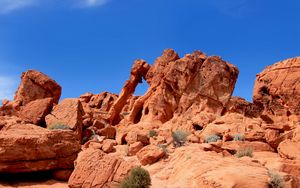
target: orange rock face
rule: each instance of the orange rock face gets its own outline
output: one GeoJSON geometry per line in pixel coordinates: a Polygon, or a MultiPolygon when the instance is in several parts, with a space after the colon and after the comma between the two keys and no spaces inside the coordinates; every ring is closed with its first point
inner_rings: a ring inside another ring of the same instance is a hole
{"type": "Polygon", "coordinates": [[[76,188],[107,187],[117,187],[119,183],[123,180],[129,172],[135,165],[133,162],[126,161],[119,157],[115,155],[111,154],[104,154],[101,150],[87,149],[80,153],[75,163],[75,169],[72,174],[70,178],[68,183],[70,188],[76,188]]]}
{"type": "Polygon", "coordinates": [[[28,123],[37,124],[35,125],[45,124],[45,116],[51,112],[53,105],[53,99],[51,98],[47,98],[43,99],[38,99],[31,102],[27,104],[21,109],[20,114],[21,119],[28,123]]]}
{"type": "Polygon", "coordinates": [[[257,75],[257,76],[253,93],[253,99],[254,103],[260,105],[264,107],[264,113],[269,115],[285,117],[286,121],[289,119],[299,121],[300,111],[300,58],[293,58],[275,64],[266,68],[264,71],[257,75]]]}
{"type": "MultiPolygon", "coordinates": [[[[216,56],[208,57],[200,51],[196,51],[181,58],[178,55],[174,50],[168,49],[163,52],[162,56],[158,58],[148,71],[144,77],[149,85],[149,88],[145,95],[136,99],[129,113],[125,118],[126,121],[134,124],[147,121],[158,121],[164,123],[173,119],[177,122],[178,126],[186,126],[191,130],[192,124],[186,125],[186,120],[198,113],[210,113],[214,115],[220,115],[231,97],[239,71],[236,67],[224,61],[219,57],[216,56]]],[[[125,101],[129,99],[129,94],[125,95],[128,83],[123,89],[118,100],[125,101]]],[[[116,106],[113,106],[111,111],[115,111],[116,106]]],[[[140,75],[144,75],[145,72],[141,72],[140,75]]],[[[134,86],[129,88],[135,88],[135,83],[134,86]]],[[[111,116],[113,120],[115,116],[111,116]]],[[[127,93],[134,93],[132,91],[127,93]]]]}
{"type": "Polygon", "coordinates": [[[25,105],[34,100],[39,99],[48,98],[52,98],[54,103],[58,103],[61,93],[61,87],[53,80],[44,74],[40,72],[34,70],[30,70],[22,74],[21,79],[22,79],[18,89],[14,98],[15,102],[21,105],[25,105]]]}
{"type": "Polygon", "coordinates": [[[75,160],[80,149],[80,143],[76,140],[72,131],[63,131],[59,130],[55,131],[51,131],[31,124],[16,124],[3,128],[0,132],[0,172],[9,172],[13,173],[28,172],[43,171],[57,169],[73,169],[73,161],[75,160]]]}
{"type": "Polygon", "coordinates": [[[254,162],[239,159],[235,157],[223,157],[222,155],[212,152],[204,152],[197,143],[189,146],[180,148],[175,151],[170,158],[168,162],[161,161],[151,166],[144,167],[149,170],[152,177],[152,186],[155,187],[169,188],[173,187],[188,188],[197,188],[199,187],[210,188],[221,187],[219,188],[232,187],[251,187],[268,188],[268,172],[266,168],[254,162]]]}
{"type": "Polygon", "coordinates": [[[83,118],[82,118],[84,114],[83,109],[81,103],[78,99],[74,99],[70,98],[69,99],[65,99],[55,106],[53,110],[50,114],[46,116],[46,123],[48,128],[52,128],[51,127],[59,124],[68,126],[71,130],[75,131],[79,139],[81,139],[82,135],[82,130],[83,118]]]}
{"type": "Polygon", "coordinates": [[[165,153],[162,149],[156,146],[150,145],[148,145],[140,150],[137,154],[137,156],[141,164],[144,165],[152,164],[156,162],[163,157],[164,157],[165,153]]]}

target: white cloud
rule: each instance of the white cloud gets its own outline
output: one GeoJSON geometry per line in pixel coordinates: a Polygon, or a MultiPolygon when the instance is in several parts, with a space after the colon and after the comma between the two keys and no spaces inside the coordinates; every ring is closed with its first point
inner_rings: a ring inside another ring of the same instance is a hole
{"type": "Polygon", "coordinates": [[[63,2],[60,0],[13,0],[0,0],[0,14],[4,14],[8,13],[25,8],[28,8],[37,5],[41,6],[42,5],[47,5],[47,3],[53,5],[61,3],[64,6],[70,7],[85,8],[92,7],[101,6],[105,4],[111,0],[62,0],[65,2],[63,2]]]}
{"type": "Polygon", "coordinates": [[[5,99],[7,99],[12,100],[15,92],[17,88],[17,81],[18,79],[13,77],[5,76],[0,76],[0,100],[5,99]]]}
{"type": "Polygon", "coordinates": [[[0,0],[0,13],[9,13],[13,11],[27,7],[34,5],[37,1],[35,0],[0,0]]]}
{"type": "Polygon", "coordinates": [[[109,1],[107,0],[85,0],[86,5],[89,6],[100,6],[105,4],[109,1]]]}

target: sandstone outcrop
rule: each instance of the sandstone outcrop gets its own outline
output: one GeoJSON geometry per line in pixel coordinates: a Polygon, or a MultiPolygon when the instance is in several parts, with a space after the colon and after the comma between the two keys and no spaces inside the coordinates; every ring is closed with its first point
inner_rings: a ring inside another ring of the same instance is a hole
{"type": "Polygon", "coordinates": [[[58,103],[61,93],[61,86],[60,86],[53,80],[46,75],[40,72],[34,70],[30,70],[28,71],[23,73],[21,77],[21,82],[14,98],[14,101],[18,104],[22,106],[26,105],[26,104],[37,99],[52,98],[54,103],[58,103]]]}
{"type": "Polygon", "coordinates": [[[263,107],[264,109],[264,113],[272,116],[284,118],[283,120],[299,121],[300,111],[300,57],[296,58],[291,58],[267,67],[264,71],[257,75],[253,92],[253,99],[254,103],[263,107]]]}
{"type": "Polygon", "coordinates": [[[50,114],[46,116],[46,123],[48,128],[52,128],[53,126],[62,125],[68,126],[71,130],[75,131],[79,139],[81,139],[82,135],[83,118],[84,112],[81,103],[78,99],[68,98],[69,99],[65,99],[58,104],[54,108],[50,114]]]}
{"type": "Polygon", "coordinates": [[[43,99],[38,99],[30,102],[23,107],[20,111],[20,118],[26,122],[27,123],[31,123],[37,125],[45,125],[45,117],[51,112],[53,105],[53,99],[51,98],[47,98],[43,99]]]}
{"type": "MultiPolygon", "coordinates": [[[[224,61],[220,57],[214,56],[208,57],[200,51],[196,51],[192,54],[188,54],[181,59],[173,49],[168,49],[163,52],[162,56],[157,59],[154,64],[147,72],[143,69],[141,73],[149,85],[149,88],[146,94],[136,99],[128,116],[125,117],[125,122],[136,124],[140,122],[152,121],[160,121],[161,123],[172,122],[171,124],[177,124],[177,127],[192,130],[192,125],[193,121],[201,120],[202,116],[208,116],[208,122],[213,120],[216,115],[221,115],[231,97],[239,71],[236,67],[224,61]],[[191,123],[187,123],[188,119],[192,119],[191,123]],[[203,114],[198,116],[195,114],[203,114]]],[[[129,99],[130,94],[124,95],[126,88],[121,93],[118,100],[125,101],[129,99]]],[[[111,115],[111,122],[117,121],[115,115],[111,115]]],[[[113,106],[111,111],[120,111],[113,106]]],[[[121,107],[117,108],[120,109],[124,107],[124,101],[121,107]]]]}
{"type": "Polygon", "coordinates": [[[75,160],[80,149],[80,145],[71,131],[64,131],[60,130],[52,131],[30,124],[14,124],[16,125],[7,126],[0,131],[0,172],[4,173],[14,173],[27,172],[44,171],[58,169],[73,169],[73,161],[75,160]]]}
{"type": "Polygon", "coordinates": [[[165,156],[165,153],[162,148],[160,148],[157,146],[152,145],[148,145],[140,150],[136,155],[142,165],[146,165],[155,163],[156,162],[160,159],[165,156]]]}
{"type": "Polygon", "coordinates": [[[31,70],[23,74],[21,83],[13,101],[4,100],[0,112],[0,173],[9,173],[49,171],[55,179],[67,181],[70,188],[117,187],[133,167],[141,165],[150,172],[153,187],[179,188],[204,187],[208,188],[243,187],[269,187],[270,172],[274,171],[281,176],[285,187],[298,188],[300,184],[300,107],[300,58],[289,59],[270,66],[257,76],[253,93],[253,103],[232,95],[239,72],[236,67],[217,56],[208,56],[199,50],[181,57],[173,49],[168,49],[151,65],[143,60],[134,61],[129,77],[119,95],[103,92],[99,94],[85,93],[77,99],[65,99],[58,103],[61,91],[60,86],[49,77],[37,71],[31,70]],[[144,96],[134,96],[135,89],[143,80],[150,85],[144,96]],[[184,143],[181,147],[175,144],[176,139],[182,139],[184,143]],[[236,153],[241,151],[249,152],[239,158],[236,153]],[[174,138],[175,131],[182,137],[174,138]],[[50,129],[41,128],[45,126],[50,129]]]}
{"type": "Polygon", "coordinates": [[[264,167],[254,162],[239,159],[235,157],[223,157],[222,155],[212,152],[204,152],[197,143],[189,146],[179,148],[172,155],[167,163],[165,161],[161,161],[151,166],[144,167],[149,170],[152,177],[152,186],[155,187],[169,188],[173,187],[188,188],[196,188],[201,187],[210,188],[221,187],[219,188],[232,187],[254,187],[267,188],[269,187],[268,180],[268,170],[264,167]]]}
{"type": "Polygon", "coordinates": [[[90,148],[85,150],[80,153],[75,163],[75,169],[72,174],[70,178],[68,183],[70,188],[85,188],[108,187],[117,187],[119,184],[136,164],[134,161],[125,161],[120,157],[116,155],[112,154],[106,154],[100,150],[96,150],[90,148]]]}

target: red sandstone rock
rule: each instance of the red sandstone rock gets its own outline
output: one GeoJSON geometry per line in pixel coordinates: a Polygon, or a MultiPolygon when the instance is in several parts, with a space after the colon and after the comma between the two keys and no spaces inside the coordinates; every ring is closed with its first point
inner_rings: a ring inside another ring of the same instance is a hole
{"type": "Polygon", "coordinates": [[[219,188],[228,187],[251,187],[268,188],[268,170],[263,166],[255,162],[250,161],[247,159],[239,159],[235,157],[224,157],[220,154],[213,152],[204,152],[199,144],[192,144],[187,146],[181,147],[175,150],[174,154],[169,157],[168,162],[164,161],[160,161],[150,166],[144,166],[150,172],[152,180],[152,187],[162,187],[166,184],[166,187],[195,188],[201,187],[210,188],[221,187],[219,188]]]}
{"type": "Polygon", "coordinates": [[[149,143],[149,141],[148,132],[142,131],[132,131],[128,133],[127,134],[125,138],[125,139],[127,143],[128,144],[132,144],[136,142],[140,142],[144,144],[142,145],[148,145],[149,143]]]}
{"type": "Polygon", "coordinates": [[[73,168],[73,162],[76,158],[80,148],[79,142],[75,138],[74,134],[70,131],[64,131],[60,130],[52,131],[30,124],[16,124],[14,125],[7,126],[0,131],[0,172],[8,173],[13,172],[13,173],[28,172],[43,171],[57,169],[69,169],[73,168]]]}
{"type": "Polygon", "coordinates": [[[129,145],[128,152],[128,156],[133,156],[143,148],[145,146],[141,143],[143,142],[136,142],[134,143],[129,145]]]}
{"type": "Polygon", "coordinates": [[[102,149],[105,153],[109,153],[113,151],[113,147],[118,144],[116,142],[115,140],[107,139],[103,141],[103,144],[102,149]]]}
{"type": "Polygon", "coordinates": [[[136,60],[134,64],[131,71],[130,75],[130,79],[126,82],[120,94],[118,99],[115,102],[113,106],[110,111],[110,123],[114,125],[118,123],[119,123],[120,119],[119,115],[122,110],[126,104],[127,100],[132,96],[138,84],[142,82],[142,80],[146,75],[149,69],[150,69],[150,65],[148,64],[143,60],[136,60]]]}
{"type": "Polygon", "coordinates": [[[50,114],[46,116],[46,123],[48,128],[50,128],[58,124],[62,124],[68,126],[71,130],[75,131],[79,139],[81,139],[82,135],[82,127],[83,121],[82,117],[84,114],[81,103],[78,99],[67,98],[69,99],[65,99],[58,104],[54,108],[50,114]]]}
{"type": "Polygon", "coordinates": [[[132,162],[129,160],[126,161],[116,155],[112,154],[105,154],[100,150],[88,149],[81,152],[78,157],[75,163],[75,169],[72,174],[70,178],[68,183],[70,188],[80,188],[103,187],[117,187],[120,182],[125,178],[131,169],[135,166],[135,162],[132,162]]]}
{"type": "Polygon", "coordinates": [[[292,116],[297,116],[296,120],[299,120],[300,112],[300,87],[299,83],[300,79],[300,58],[291,58],[267,67],[264,71],[257,75],[257,76],[253,93],[253,99],[254,103],[260,105],[264,107],[264,113],[273,116],[281,116],[286,118],[286,120],[296,118],[292,116]]]}
{"type": "Polygon", "coordinates": [[[226,107],[226,112],[229,113],[239,113],[245,115],[243,116],[252,117],[258,117],[261,115],[263,108],[259,106],[249,102],[242,98],[238,97],[232,97],[226,107]]]}
{"type": "Polygon", "coordinates": [[[58,103],[61,93],[61,87],[53,80],[44,74],[40,72],[34,70],[30,70],[28,71],[23,73],[21,77],[21,82],[14,98],[14,101],[22,106],[28,104],[28,103],[37,99],[52,98],[54,103],[58,103]]]}
{"type": "Polygon", "coordinates": [[[162,149],[157,146],[149,145],[142,149],[136,154],[141,164],[144,165],[152,164],[156,162],[163,157],[164,157],[165,153],[162,149]]]}
{"type": "Polygon", "coordinates": [[[99,136],[104,136],[108,139],[115,139],[116,133],[116,128],[110,125],[107,125],[106,127],[97,131],[97,134],[101,135],[99,136]]]}
{"type": "Polygon", "coordinates": [[[279,152],[280,156],[287,159],[298,160],[300,161],[300,128],[298,128],[293,131],[293,135],[292,138],[288,139],[285,140],[280,143],[277,149],[278,149],[278,154],[279,152]]]}
{"type": "Polygon", "coordinates": [[[46,98],[44,99],[38,99],[30,102],[23,107],[20,111],[20,118],[25,121],[25,122],[34,124],[39,125],[42,123],[45,123],[45,119],[46,115],[50,113],[52,109],[53,105],[53,99],[51,98],[46,98]]]}

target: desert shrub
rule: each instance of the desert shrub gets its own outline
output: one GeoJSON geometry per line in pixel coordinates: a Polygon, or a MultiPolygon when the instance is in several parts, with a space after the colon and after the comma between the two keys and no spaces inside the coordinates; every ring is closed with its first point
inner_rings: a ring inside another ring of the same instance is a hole
{"type": "Polygon", "coordinates": [[[241,134],[237,133],[239,134],[234,134],[233,136],[233,140],[236,141],[244,141],[245,139],[244,135],[242,134],[241,134]]]}
{"type": "Polygon", "coordinates": [[[270,178],[269,185],[272,188],[284,188],[284,181],[282,177],[276,172],[271,172],[269,171],[268,173],[270,178]]]}
{"type": "Polygon", "coordinates": [[[167,145],[163,144],[159,144],[158,147],[162,149],[165,154],[168,155],[169,153],[167,147],[167,145]]]}
{"type": "Polygon", "coordinates": [[[205,138],[205,142],[208,143],[215,142],[222,139],[221,138],[221,137],[215,134],[211,135],[210,135],[205,138]]]}
{"type": "Polygon", "coordinates": [[[148,134],[150,136],[148,137],[153,137],[157,136],[157,132],[154,130],[150,130],[148,134]]]}
{"type": "Polygon", "coordinates": [[[177,131],[172,132],[173,144],[177,147],[183,146],[187,140],[188,133],[180,130],[175,130],[177,131]]]}
{"type": "Polygon", "coordinates": [[[151,179],[150,175],[148,171],[140,167],[136,167],[131,170],[130,175],[121,182],[120,188],[149,188],[151,185],[151,179]]]}
{"type": "Polygon", "coordinates": [[[49,129],[54,130],[68,130],[69,128],[70,127],[64,124],[58,123],[59,124],[55,124],[49,127],[49,129]]]}
{"type": "Polygon", "coordinates": [[[251,148],[244,148],[239,150],[238,150],[236,154],[234,155],[239,158],[246,156],[251,157],[253,157],[253,149],[251,148]]]}
{"type": "Polygon", "coordinates": [[[123,112],[122,115],[125,116],[129,115],[131,113],[129,112],[123,112]]]}

